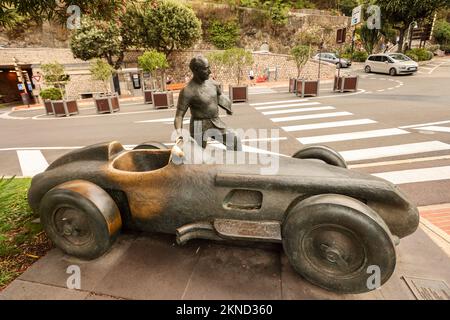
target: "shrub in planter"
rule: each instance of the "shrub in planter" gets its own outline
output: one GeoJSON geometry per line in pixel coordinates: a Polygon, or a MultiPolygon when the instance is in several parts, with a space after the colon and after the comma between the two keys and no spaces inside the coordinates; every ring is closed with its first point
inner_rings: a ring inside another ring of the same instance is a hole
{"type": "Polygon", "coordinates": [[[40,95],[42,99],[47,100],[61,100],[62,98],[62,94],[59,88],[47,88],[42,90],[41,89],[40,95]]]}
{"type": "Polygon", "coordinates": [[[45,88],[47,89],[43,89],[40,93],[41,98],[44,100],[44,104],[47,116],[48,115],[54,114],[54,110],[52,104],[52,100],[61,100],[62,98],[62,94],[60,89],[56,88],[45,88]]]}
{"type": "Polygon", "coordinates": [[[94,98],[95,104],[97,109],[97,113],[112,113],[120,110],[120,106],[118,97],[116,94],[110,95],[109,92],[108,83],[111,78],[115,72],[114,68],[109,65],[108,63],[101,59],[96,59],[91,62],[90,72],[91,71],[93,81],[94,80],[99,80],[103,82],[104,88],[107,94],[102,96],[98,96],[94,98]]]}
{"type": "MultiPolygon", "coordinates": [[[[138,57],[138,61],[139,65],[143,70],[144,72],[148,72],[155,81],[153,81],[153,88],[148,89],[144,87],[144,103],[153,103],[156,109],[158,107],[155,103],[154,99],[153,94],[157,92],[157,86],[163,92],[158,92],[158,94],[168,94],[166,90],[165,71],[169,66],[166,55],[164,53],[153,50],[145,51],[144,54],[138,57]],[[160,83],[160,86],[156,85],[156,81],[160,83]]],[[[169,101],[170,97],[167,96],[163,101],[169,101]]],[[[170,107],[170,105],[158,106],[161,107],[170,107]]]]}
{"type": "Polygon", "coordinates": [[[222,62],[235,76],[236,81],[238,85],[229,85],[229,95],[232,102],[244,102],[248,101],[248,85],[240,85],[240,82],[242,75],[244,67],[249,66],[253,64],[253,57],[250,51],[240,48],[231,48],[223,52],[222,62]]]}

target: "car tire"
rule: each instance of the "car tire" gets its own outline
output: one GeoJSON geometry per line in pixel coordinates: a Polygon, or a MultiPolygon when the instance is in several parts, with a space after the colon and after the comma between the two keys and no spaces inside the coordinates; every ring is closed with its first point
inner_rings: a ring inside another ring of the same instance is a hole
{"type": "Polygon", "coordinates": [[[355,199],[341,195],[328,194],[311,197],[297,204],[289,213],[283,223],[282,230],[283,248],[291,264],[296,271],[312,283],[328,290],[341,293],[361,293],[370,291],[379,287],[389,279],[394,271],[396,262],[396,256],[394,240],[387,226],[377,213],[361,202],[355,199]]]}
{"type": "Polygon", "coordinates": [[[302,149],[295,153],[292,157],[298,159],[316,159],[321,160],[327,164],[343,168],[347,168],[347,164],[344,158],[336,151],[331,148],[324,146],[313,146],[307,147],[302,149]]]}
{"type": "Polygon", "coordinates": [[[101,256],[110,248],[120,231],[122,224],[120,212],[116,204],[106,191],[95,184],[84,180],[74,180],[58,185],[46,193],[41,201],[39,209],[40,216],[44,229],[48,236],[55,245],[67,254],[83,259],[91,260],[101,256]]]}
{"type": "Polygon", "coordinates": [[[336,66],[337,70],[338,69],[342,68],[342,64],[341,63],[337,63],[336,66]]]}
{"type": "Polygon", "coordinates": [[[367,73],[371,73],[371,70],[370,66],[366,66],[365,68],[365,72],[367,73]]]}
{"type": "Polygon", "coordinates": [[[133,150],[143,150],[154,149],[165,150],[169,149],[165,144],[158,142],[152,141],[148,141],[150,142],[144,142],[133,148],[133,150]]]}
{"type": "Polygon", "coordinates": [[[396,76],[397,74],[397,72],[395,68],[391,68],[389,71],[389,74],[392,76],[396,76]]]}

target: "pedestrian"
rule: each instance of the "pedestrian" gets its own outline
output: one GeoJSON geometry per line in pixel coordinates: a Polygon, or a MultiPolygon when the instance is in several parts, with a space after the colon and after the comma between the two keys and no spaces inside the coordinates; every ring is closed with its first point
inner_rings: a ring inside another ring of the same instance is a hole
{"type": "Polygon", "coordinates": [[[254,80],[255,78],[253,69],[254,68],[250,69],[249,73],[248,76],[249,74],[249,79],[252,86],[255,85],[254,80]]]}

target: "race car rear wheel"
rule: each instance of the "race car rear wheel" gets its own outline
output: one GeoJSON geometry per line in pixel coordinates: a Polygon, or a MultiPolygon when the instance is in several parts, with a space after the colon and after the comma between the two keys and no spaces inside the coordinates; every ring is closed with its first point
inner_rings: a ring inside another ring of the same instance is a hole
{"type": "Polygon", "coordinates": [[[133,148],[133,150],[138,150],[155,149],[165,150],[169,149],[165,144],[158,142],[152,141],[148,141],[150,142],[144,142],[133,148]]]}
{"type": "Polygon", "coordinates": [[[102,255],[110,248],[121,228],[122,224],[120,213],[116,204],[112,198],[100,187],[90,182],[82,180],[74,180],[58,185],[46,193],[41,201],[39,209],[41,221],[48,236],[56,246],[68,254],[74,256],[84,259],[93,259],[102,255]]]}
{"type": "Polygon", "coordinates": [[[344,158],[336,151],[328,147],[322,146],[313,146],[302,149],[293,155],[293,158],[302,159],[316,159],[321,160],[330,165],[331,165],[343,168],[347,168],[347,164],[344,158]]]}
{"type": "Polygon", "coordinates": [[[395,244],[388,228],[378,214],[361,202],[355,199],[340,195],[329,194],[314,196],[299,203],[290,211],[282,226],[282,236],[284,250],[291,264],[296,271],[312,283],[329,290],[342,293],[360,293],[370,291],[385,283],[393,273],[396,262],[395,244]]]}

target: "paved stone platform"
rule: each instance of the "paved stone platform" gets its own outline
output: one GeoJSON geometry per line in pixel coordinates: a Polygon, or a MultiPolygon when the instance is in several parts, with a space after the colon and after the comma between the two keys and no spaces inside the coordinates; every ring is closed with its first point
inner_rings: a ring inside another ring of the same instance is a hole
{"type": "Polygon", "coordinates": [[[403,277],[423,278],[443,281],[450,285],[450,242],[435,233],[422,223],[420,229],[413,235],[403,240],[398,248],[396,271],[388,282],[380,289],[364,294],[335,294],[319,288],[309,283],[293,271],[279,245],[264,245],[253,248],[200,240],[194,240],[184,246],[176,246],[174,237],[166,235],[122,235],[111,250],[104,256],[93,261],[82,261],[65,255],[58,249],[52,250],[0,293],[0,299],[183,299],[332,299],[343,300],[366,299],[417,299],[403,277]],[[81,290],[67,290],[66,281],[69,276],[66,272],[69,265],[79,265],[81,272],[81,290]]]}

